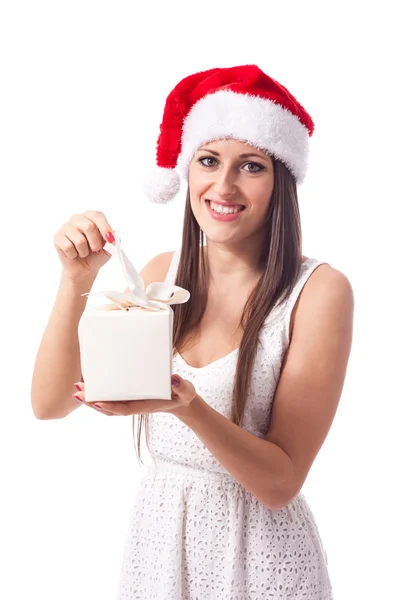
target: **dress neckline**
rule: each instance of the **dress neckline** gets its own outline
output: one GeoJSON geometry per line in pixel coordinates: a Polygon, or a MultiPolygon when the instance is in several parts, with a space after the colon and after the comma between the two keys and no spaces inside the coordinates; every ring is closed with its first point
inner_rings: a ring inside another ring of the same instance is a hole
{"type": "MultiPolygon", "coordinates": [[[[226,355],[205,365],[201,367],[196,367],[189,365],[179,352],[176,352],[175,357],[177,357],[180,361],[185,367],[194,371],[201,371],[219,364],[223,362],[236,355],[239,351],[239,347],[238,347],[226,355]]],[[[301,266],[304,267],[304,265],[310,264],[316,260],[318,260],[311,257],[307,257],[303,262],[302,260],[301,266]]],[[[275,308],[273,307],[269,316],[270,317],[275,308]]],[[[175,253],[178,254],[179,250],[175,253]]]]}
{"type": "Polygon", "coordinates": [[[200,371],[208,368],[218,364],[232,357],[239,351],[239,347],[219,359],[215,360],[208,364],[201,367],[195,367],[191,365],[188,364],[181,354],[177,352],[174,357],[178,357],[181,362],[185,365],[185,367],[195,371],[200,371]]]}

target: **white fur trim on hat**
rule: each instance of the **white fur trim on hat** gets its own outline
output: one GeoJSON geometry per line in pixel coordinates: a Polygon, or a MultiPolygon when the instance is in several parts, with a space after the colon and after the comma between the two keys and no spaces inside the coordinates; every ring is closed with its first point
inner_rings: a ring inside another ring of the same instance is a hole
{"type": "Polygon", "coordinates": [[[183,124],[182,143],[182,149],[178,161],[178,170],[183,178],[187,180],[189,164],[197,149],[204,143],[226,138],[238,139],[270,153],[283,162],[293,174],[298,184],[303,182],[306,173],[309,147],[309,133],[307,129],[294,114],[271,100],[251,95],[222,90],[205,96],[196,103],[186,117],[183,124]]]}

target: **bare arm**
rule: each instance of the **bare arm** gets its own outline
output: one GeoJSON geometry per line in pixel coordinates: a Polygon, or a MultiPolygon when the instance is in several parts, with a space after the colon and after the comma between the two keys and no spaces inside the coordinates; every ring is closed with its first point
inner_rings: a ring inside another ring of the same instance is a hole
{"type": "Polygon", "coordinates": [[[73,383],[81,380],[80,352],[78,337],[78,324],[87,303],[87,297],[80,297],[83,293],[91,291],[94,281],[75,283],[62,274],[54,306],[47,325],[36,357],[31,388],[31,403],[35,417],[42,419],[55,419],[64,417],[80,405],[71,395],[77,391],[73,383]]]}
{"type": "MultiPolygon", "coordinates": [[[[86,282],[73,283],[67,276],[62,275],[55,303],[39,347],[34,368],[31,390],[31,402],[34,415],[39,419],[58,419],[66,416],[81,405],[71,396],[77,391],[73,382],[83,381],[80,362],[80,351],[78,335],[78,324],[87,303],[87,297],[82,298],[81,294],[90,291],[95,279],[91,279],[86,282]]],[[[153,258],[142,270],[141,274],[146,288],[151,282],[164,281],[172,256],[173,252],[164,252],[153,258]]]]}

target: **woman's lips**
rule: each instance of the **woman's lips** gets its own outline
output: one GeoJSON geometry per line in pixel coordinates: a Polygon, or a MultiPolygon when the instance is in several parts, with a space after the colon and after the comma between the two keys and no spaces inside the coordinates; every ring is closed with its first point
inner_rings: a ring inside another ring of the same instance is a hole
{"type": "MultiPolygon", "coordinates": [[[[208,212],[209,212],[210,216],[216,220],[220,221],[227,222],[233,221],[237,219],[242,215],[245,210],[245,206],[241,211],[234,213],[230,214],[218,213],[212,210],[209,200],[205,200],[208,212]]],[[[234,206],[236,205],[232,205],[230,206],[234,206]]],[[[241,205],[237,205],[235,206],[239,206],[241,205]]]]}

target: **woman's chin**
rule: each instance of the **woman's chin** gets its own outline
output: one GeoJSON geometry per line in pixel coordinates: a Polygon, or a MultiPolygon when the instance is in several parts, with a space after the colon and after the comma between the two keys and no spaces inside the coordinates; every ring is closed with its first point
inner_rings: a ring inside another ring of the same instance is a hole
{"type": "Polygon", "coordinates": [[[234,237],[233,232],[224,232],[215,228],[211,227],[205,228],[201,227],[203,234],[207,240],[207,242],[212,242],[220,244],[233,242],[234,237]]]}

